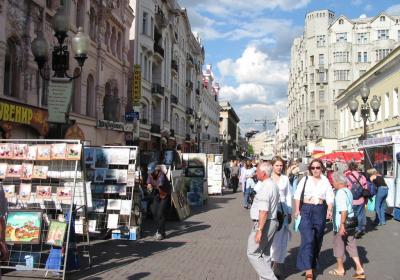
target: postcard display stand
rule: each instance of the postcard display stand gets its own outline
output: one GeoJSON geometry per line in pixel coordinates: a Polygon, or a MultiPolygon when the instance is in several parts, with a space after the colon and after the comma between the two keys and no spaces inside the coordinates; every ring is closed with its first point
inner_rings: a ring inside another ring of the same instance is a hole
{"type": "MultiPolygon", "coordinates": [[[[82,168],[81,164],[82,144],[77,140],[8,140],[0,139],[0,178],[4,192],[8,201],[9,211],[6,224],[6,240],[10,253],[9,259],[1,263],[1,268],[29,271],[44,271],[43,279],[50,272],[53,277],[65,279],[66,270],[76,269],[79,265],[76,244],[80,242],[80,251],[89,257],[90,266],[90,256],[86,246],[89,245],[88,234],[80,236],[75,234],[74,220],[79,218],[85,221],[87,200],[85,183],[82,179],[82,168]]],[[[28,273],[31,277],[33,272],[23,272],[28,273]]]]}
{"type": "Polygon", "coordinates": [[[185,183],[187,194],[187,201],[190,206],[200,206],[206,203],[208,196],[207,170],[207,155],[204,153],[182,153],[182,162],[186,169],[185,179],[185,183]]]}
{"type": "Polygon", "coordinates": [[[135,185],[135,179],[139,177],[136,170],[138,153],[138,147],[134,146],[104,146],[100,147],[84,147],[84,156],[86,168],[85,176],[87,181],[91,181],[92,206],[89,210],[89,233],[93,235],[98,235],[103,237],[112,231],[112,239],[122,239],[136,240],[139,232],[142,218],[141,201],[141,194],[139,184],[135,185]]]}
{"type": "Polygon", "coordinates": [[[222,165],[222,154],[207,154],[207,172],[208,190],[208,194],[218,194],[222,195],[223,173],[222,175],[223,170],[222,165]]]}

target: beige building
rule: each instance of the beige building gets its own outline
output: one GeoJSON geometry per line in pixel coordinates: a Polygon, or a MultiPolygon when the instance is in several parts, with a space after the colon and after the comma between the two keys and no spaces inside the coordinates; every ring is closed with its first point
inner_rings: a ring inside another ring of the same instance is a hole
{"type": "Polygon", "coordinates": [[[219,132],[220,136],[221,152],[223,155],[224,160],[230,160],[238,157],[239,156],[237,152],[239,149],[238,145],[239,143],[239,130],[238,124],[240,120],[236,113],[234,109],[228,101],[219,101],[220,108],[219,117],[219,132]]]}
{"type": "Polygon", "coordinates": [[[334,104],[339,95],[354,81],[374,65],[386,57],[400,42],[400,17],[395,17],[382,13],[372,18],[349,19],[344,15],[337,17],[332,11],[326,10],[309,12],[305,18],[305,26],[303,36],[294,40],[291,52],[291,61],[290,76],[288,88],[288,99],[289,137],[290,143],[297,143],[293,148],[296,157],[308,156],[310,138],[305,138],[305,128],[316,133],[312,144],[322,145],[321,139],[331,139],[326,143],[331,143],[339,138],[339,129],[338,124],[339,114],[334,104]]]}
{"type": "MultiPolygon", "coordinates": [[[[363,123],[355,121],[349,109],[348,103],[352,98],[356,98],[361,105],[363,102],[360,95],[360,90],[364,84],[369,88],[370,92],[368,102],[369,104],[375,94],[380,100],[381,104],[379,112],[376,119],[374,114],[371,109],[371,119],[376,121],[368,122],[367,131],[368,138],[376,138],[396,135],[400,135],[400,106],[399,102],[400,76],[400,46],[394,50],[384,59],[370,69],[362,76],[351,84],[347,89],[338,96],[336,103],[340,117],[339,126],[339,148],[343,150],[357,150],[360,146],[359,138],[363,133],[363,123]]],[[[355,115],[356,120],[361,120],[359,111],[355,115]]]]}
{"type": "MultiPolygon", "coordinates": [[[[94,145],[115,144],[125,144],[125,134],[132,133],[132,128],[125,125],[123,118],[127,104],[127,86],[129,71],[127,56],[129,45],[129,29],[134,18],[133,12],[126,1],[74,1],[64,1],[66,5],[65,9],[70,22],[69,38],[73,37],[77,32],[79,26],[83,27],[84,31],[90,38],[88,57],[84,65],[82,73],[77,79],[73,80],[73,94],[69,118],[74,124],[73,129],[67,130],[68,124],[63,129],[61,137],[67,132],[70,137],[79,137],[89,141],[94,145]]],[[[16,118],[1,119],[0,124],[4,137],[13,138],[29,138],[48,137],[52,132],[52,128],[47,122],[47,97],[49,89],[49,83],[41,78],[30,47],[36,33],[43,33],[52,50],[56,42],[51,24],[51,19],[55,14],[60,1],[51,0],[45,1],[11,1],[1,1],[0,10],[0,70],[0,95],[2,106],[18,107],[33,113],[33,118],[26,122],[20,121],[16,118]]],[[[79,73],[79,69],[71,51],[69,66],[69,72],[71,76],[79,73]]],[[[51,67],[51,51],[46,66],[46,74],[52,74],[51,67]]],[[[72,50],[68,39],[68,48],[72,50]]]]}

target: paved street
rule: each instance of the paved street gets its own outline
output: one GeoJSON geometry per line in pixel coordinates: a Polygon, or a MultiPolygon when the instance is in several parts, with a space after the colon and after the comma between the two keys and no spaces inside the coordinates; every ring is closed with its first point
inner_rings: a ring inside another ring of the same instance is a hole
{"type": "MultiPolygon", "coordinates": [[[[109,279],[127,280],[142,279],[219,279],[257,279],[256,274],[250,266],[245,254],[247,236],[251,226],[247,211],[240,206],[241,193],[210,197],[208,203],[205,207],[194,212],[192,216],[182,223],[169,223],[169,238],[160,242],[154,242],[150,236],[151,231],[145,231],[143,239],[137,242],[119,241],[109,241],[96,244],[92,251],[94,267],[88,269],[83,268],[79,273],[70,274],[68,279],[88,279],[92,280],[109,279]]],[[[400,224],[396,221],[389,221],[385,229],[371,230],[363,239],[358,242],[360,255],[364,263],[368,279],[399,280],[400,268],[398,264],[400,237],[400,224]]],[[[321,261],[323,270],[316,279],[336,279],[328,274],[329,269],[334,267],[335,259],[333,258],[331,246],[333,233],[329,232],[326,236],[321,255],[321,261]]],[[[295,260],[299,243],[299,233],[294,233],[290,245],[285,272],[285,279],[304,279],[295,268],[295,260]]],[[[346,277],[339,279],[350,279],[354,271],[347,261],[348,271],[346,277]]],[[[2,279],[16,279],[9,276],[2,279]]]]}

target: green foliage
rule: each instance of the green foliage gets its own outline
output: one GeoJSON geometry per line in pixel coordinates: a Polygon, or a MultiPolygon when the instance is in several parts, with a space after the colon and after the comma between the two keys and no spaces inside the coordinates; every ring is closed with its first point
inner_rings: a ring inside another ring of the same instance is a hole
{"type": "Polygon", "coordinates": [[[254,150],[253,146],[249,144],[247,147],[247,154],[250,155],[254,155],[254,150]]]}

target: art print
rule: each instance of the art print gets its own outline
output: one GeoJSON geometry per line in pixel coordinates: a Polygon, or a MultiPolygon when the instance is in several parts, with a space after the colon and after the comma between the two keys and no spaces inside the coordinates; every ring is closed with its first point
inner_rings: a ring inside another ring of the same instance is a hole
{"type": "Polygon", "coordinates": [[[130,215],[132,205],[132,201],[130,200],[122,200],[121,202],[120,215],[130,215]]]}
{"type": "Polygon", "coordinates": [[[107,171],[107,169],[96,169],[95,172],[94,182],[101,183],[99,182],[104,182],[106,177],[107,171]]]}
{"type": "Polygon", "coordinates": [[[129,159],[132,160],[136,160],[137,154],[137,149],[130,149],[129,155],[129,159]]]}
{"type": "Polygon", "coordinates": [[[27,184],[21,183],[19,189],[19,193],[18,195],[20,200],[26,202],[30,200],[31,192],[31,188],[32,188],[31,184],[27,184]]]}
{"type": "Polygon", "coordinates": [[[13,144],[13,158],[17,160],[22,160],[26,159],[28,151],[28,145],[26,144],[13,144]]]}
{"type": "Polygon", "coordinates": [[[93,211],[99,213],[103,213],[105,211],[106,201],[105,199],[93,199],[92,203],[92,207],[93,211]]]}
{"type": "Polygon", "coordinates": [[[89,181],[93,182],[95,177],[95,170],[89,169],[87,169],[85,175],[86,181],[89,181]]]}
{"type": "Polygon", "coordinates": [[[37,146],[35,145],[30,145],[32,146],[28,146],[28,150],[26,158],[28,160],[36,160],[37,158],[37,146]]]}
{"type": "Polygon", "coordinates": [[[100,148],[96,148],[98,149],[95,149],[95,168],[108,168],[109,163],[108,162],[108,155],[105,149],[100,148]]]}
{"type": "Polygon", "coordinates": [[[48,166],[34,165],[33,170],[32,178],[37,179],[47,179],[48,171],[48,166]]]}
{"type": "Polygon", "coordinates": [[[118,228],[118,221],[119,215],[117,214],[108,214],[107,227],[109,229],[114,229],[118,228]]]}
{"type": "Polygon", "coordinates": [[[45,144],[47,145],[37,145],[37,160],[50,160],[51,158],[51,145],[49,144],[45,144]]]}
{"type": "Polygon", "coordinates": [[[5,163],[0,163],[0,179],[4,179],[6,177],[7,171],[7,164],[5,163]]]}
{"type": "Polygon", "coordinates": [[[21,172],[20,177],[22,180],[31,180],[33,175],[33,164],[29,163],[23,163],[21,168],[21,172]]]}
{"type": "Polygon", "coordinates": [[[82,145],[80,144],[67,144],[66,153],[66,160],[80,160],[81,156],[82,145]]]}
{"type": "Polygon", "coordinates": [[[52,187],[50,186],[37,186],[36,189],[36,195],[37,199],[46,200],[51,200],[52,196],[52,190],[51,192],[52,187]]]}
{"type": "Polygon", "coordinates": [[[90,165],[94,164],[95,152],[96,151],[92,148],[85,147],[84,150],[84,156],[85,164],[92,164],[90,165]]]}
{"type": "Polygon", "coordinates": [[[106,176],[106,180],[117,180],[117,173],[116,171],[118,170],[114,169],[108,169],[107,172],[106,176]]]}
{"type": "Polygon", "coordinates": [[[127,170],[116,170],[117,183],[126,184],[127,182],[127,170]]]}
{"type": "Polygon", "coordinates": [[[19,178],[21,173],[21,169],[22,167],[21,165],[9,164],[8,163],[7,168],[6,177],[11,178],[19,178]]]}
{"type": "Polygon", "coordinates": [[[108,199],[107,202],[107,210],[120,210],[121,208],[121,200],[117,199],[108,199]]]}
{"type": "Polygon", "coordinates": [[[3,185],[3,190],[5,194],[5,196],[7,199],[11,199],[15,197],[15,185],[3,185]]]}
{"type": "Polygon", "coordinates": [[[94,189],[94,193],[98,194],[99,193],[105,193],[105,186],[103,185],[96,184],[94,189]]]}
{"type": "Polygon", "coordinates": [[[56,193],[56,197],[57,201],[64,202],[70,202],[72,197],[72,188],[70,187],[57,187],[56,193]]]}
{"type": "Polygon", "coordinates": [[[38,211],[10,211],[7,216],[6,229],[6,242],[10,243],[25,244],[40,244],[40,236],[42,221],[42,212],[38,211]]]}
{"type": "Polygon", "coordinates": [[[57,221],[55,220],[51,220],[46,241],[46,244],[53,246],[61,247],[63,245],[65,233],[66,232],[67,224],[64,222],[57,221]]]}
{"type": "Polygon", "coordinates": [[[1,143],[0,146],[0,159],[11,159],[13,156],[13,144],[9,143],[1,143]]]}
{"type": "Polygon", "coordinates": [[[135,177],[136,169],[136,165],[134,164],[129,164],[128,167],[128,178],[130,178],[135,177]]]}
{"type": "Polygon", "coordinates": [[[130,152],[129,149],[113,148],[107,150],[108,158],[108,163],[114,165],[128,165],[129,161],[130,152]]]}
{"type": "Polygon", "coordinates": [[[187,195],[187,200],[189,205],[192,206],[201,206],[203,203],[202,194],[197,192],[188,192],[187,195]]]}
{"type": "Polygon", "coordinates": [[[56,144],[52,144],[51,151],[51,159],[54,160],[64,160],[66,157],[66,144],[64,143],[58,143],[56,144]]]}
{"type": "Polygon", "coordinates": [[[96,220],[89,220],[89,224],[88,222],[89,228],[89,232],[96,232],[96,228],[97,222],[96,220]]]}
{"type": "Polygon", "coordinates": [[[223,159],[222,155],[215,155],[214,159],[214,163],[217,164],[222,164],[223,160],[223,159]]]}

